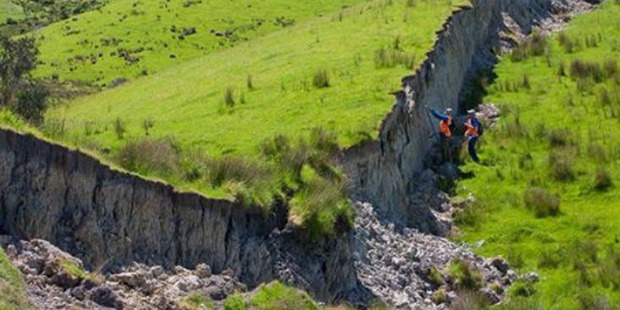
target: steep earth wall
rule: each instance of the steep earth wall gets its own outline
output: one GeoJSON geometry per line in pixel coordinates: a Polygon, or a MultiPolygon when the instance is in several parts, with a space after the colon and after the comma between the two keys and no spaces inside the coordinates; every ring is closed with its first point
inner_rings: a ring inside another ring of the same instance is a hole
{"type": "Polygon", "coordinates": [[[38,238],[44,239],[77,256],[92,268],[103,266],[107,269],[128,265],[135,261],[155,265],[193,267],[200,263],[207,263],[216,273],[228,268],[235,270],[241,281],[251,286],[277,278],[285,278],[327,300],[355,288],[357,284],[345,238],[312,245],[299,236],[285,230],[286,214],[265,214],[262,210],[245,207],[223,200],[208,199],[198,194],[178,192],[171,186],[112,169],[87,154],[41,140],[31,135],[24,135],[8,130],[0,130],[0,234],[10,234],[26,239],[38,238]]]}
{"type": "Polygon", "coordinates": [[[417,176],[425,169],[429,151],[437,138],[431,136],[435,129],[425,111],[425,105],[442,110],[449,107],[456,111],[462,109],[463,98],[467,98],[469,80],[481,69],[490,69],[498,61],[493,51],[499,50],[513,39],[530,33],[533,27],[565,23],[565,18],[577,11],[588,8],[593,1],[573,0],[472,0],[472,7],[462,7],[448,19],[438,33],[433,50],[427,54],[427,58],[414,74],[402,80],[403,89],[396,93],[397,102],[381,124],[378,140],[348,149],[345,161],[346,169],[352,181],[356,199],[372,203],[375,209],[384,219],[405,226],[415,227],[425,232],[440,233],[440,229],[428,207],[410,199],[409,193],[414,190],[417,176]]]}

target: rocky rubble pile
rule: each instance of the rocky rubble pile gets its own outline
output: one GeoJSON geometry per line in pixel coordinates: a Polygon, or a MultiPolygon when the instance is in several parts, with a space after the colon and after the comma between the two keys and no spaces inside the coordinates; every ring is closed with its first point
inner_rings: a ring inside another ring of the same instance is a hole
{"type": "Polygon", "coordinates": [[[94,273],[88,274],[84,272],[82,261],[62,251],[46,241],[36,239],[29,242],[23,241],[8,244],[5,248],[9,258],[23,274],[28,288],[29,297],[38,309],[160,309],[184,309],[182,304],[190,295],[199,294],[217,303],[236,291],[246,291],[246,286],[236,281],[233,271],[227,270],[219,275],[212,274],[211,269],[205,264],[198,265],[194,271],[178,266],[169,271],[159,266],[148,266],[136,263],[120,273],[105,276],[94,273]]]}
{"type": "Polygon", "coordinates": [[[409,228],[398,229],[392,224],[381,223],[370,204],[357,203],[357,218],[355,226],[355,265],[362,284],[368,288],[378,297],[396,309],[447,309],[450,302],[456,298],[459,287],[458,279],[451,275],[450,268],[455,262],[463,262],[477,274],[481,275],[479,291],[494,305],[502,300],[505,288],[517,279],[516,273],[510,269],[506,261],[500,258],[486,259],[474,255],[466,245],[458,245],[443,238],[418,232],[409,228]]]}

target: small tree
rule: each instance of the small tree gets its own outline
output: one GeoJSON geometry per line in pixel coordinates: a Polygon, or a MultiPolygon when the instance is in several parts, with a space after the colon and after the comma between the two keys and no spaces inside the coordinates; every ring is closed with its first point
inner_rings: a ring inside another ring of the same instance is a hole
{"type": "Polygon", "coordinates": [[[24,37],[16,40],[12,40],[8,37],[0,36],[0,91],[2,92],[0,98],[0,106],[8,107],[14,104],[16,94],[20,92],[21,84],[26,80],[30,80],[30,72],[37,66],[37,57],[39,53],[38,48],[36,47],[34,38],[28,37],[24,37]]]}
{"type": "Polygon", "coordinates": [[[43,114],[48,105],[46,101],[48,94],[47,90],[43,86],[32,79],[30,72],[36,68],[39,52],[34,39],[30,37],[25,37],[15,40],[0,35],[0,107],[4,107],[9,108],[28,121],[38,125],[43,121],[43,114]]]}

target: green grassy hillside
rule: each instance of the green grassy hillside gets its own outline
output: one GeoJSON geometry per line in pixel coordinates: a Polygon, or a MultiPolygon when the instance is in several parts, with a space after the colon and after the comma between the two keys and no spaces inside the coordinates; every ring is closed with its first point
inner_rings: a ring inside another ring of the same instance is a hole
{"type": "MultiPolygon", "coordinates": [[[[539,37],[532,39],[528,45],[502,60],[496,70],[499,77],[488,89],[489,94],[484,100],[499,104],[504,114],[497,127],[487,131],[482,147],[484,166],[468,164],[464,169],[474,173],[475,177],[461,182],[457,190],[462,197],[472,194],[478,199],[474,206],[457,216],[457,221],[465,232],[464,239],[471,242],[486,241],[478,251],[486,257],[501,254],[522,271],[538,271],[542,280],[535,288],[536,292],[531,298],[540,301],[545,309],[618,309],[609,305],[620,305],[620,186],[617,180],[620,175],[620,45],[620,6],[617,1],[608,1],[594,12],[576,18],[565,32],[555,35],[545,43],[539,37]]],[[[513,295],[529,295],[529,291],[521,285],[513,290],[513,295]]]]}
{"type": "Polygon", "coordinates": [[[0,247],[0,310],[24,310],[32,308],[27,300],[23,281],[19,272],[10,262],[2,249],[0,247]]]}
{"type": "Polygon", "coordinates": [[[14,20],[18,20],[23,18],[23,11],[21,7],[17,5],[16,5],[10,0],[0,0],[0,24],[2,24],[6,23],[9,18],[14,20]]]}
{"type": "Polygon", "coordinates": [[[41,44],[41,58],[45,63],[37,72],[38,76],[94,82],[101,86],[119,79],[132,79],[178,65],[184,61],[199,58],[210,53],[237,45],[270,32],[277,31],[322,15],[364,2],[363,0],[322,0],[300,1],[278,0],[267,1],[245,0],[219,1],[205,0],[116,0],[101,8],[46,27],[36,32],[41,44]]]}
{"type": "Polygon", "coordinates": [[[309,135],[312,128],[319,127],[337,133],[340,146],[348,146],[375,135],[380,121],[391,108],[393,100],[388,93],[399,88],[400,78],[409,73],[431,47],[437,30],[459,1],[434,1],[376,0],[303,23],[201,58],[181,64],[157,74],[54,108],[47,115],[47,133],[65,141],[98,149],[111,158],[129,142],[148,137],[152,139],[172,137],[181,149],[198,149],[201,153],[217,157],[224,154],[248,158],[256,158],[264,140],[281,133],[295,138],[309,135]]]}

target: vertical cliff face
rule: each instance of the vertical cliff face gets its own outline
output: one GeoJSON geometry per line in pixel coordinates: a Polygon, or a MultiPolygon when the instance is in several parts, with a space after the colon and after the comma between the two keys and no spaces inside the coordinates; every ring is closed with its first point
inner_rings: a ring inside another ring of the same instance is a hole
{"type": "Polygon", "coordinates": [[[406,226],[410,226],[436,234],[439,230],[427,206],[413,204],[408,197],[409,189],[415,186],[415,179],[425,167],[428,152],[436,140],[432,135],[435,129],[424,109],[425,105],[439,109],[450,107],[455,111],[459,111],[468,92],[468,81],[482,69],[490,69],[497,61],[494,51],[499,50],[506,45],[502,34],[518,37],[529,34],[535,26],[561,21],[575,9],[590,6],[584,0],[474,0],[471,7],[463,7],[452,15],[437,34],[437,39],[433,49],[414,75],[402,79],[403,90],[396,94],[397,102],[381,124],[379,137],[377,141],[349,149],[345,161],[346,169],[354,184],[355,197],[360,200],[370,202],[385,219],[406,226]]]}
{"type": "Polygon", "coordinates": [[[114,170],[86,154],[30,136],[0,129],[0,233],[14,235],[27,239],[38,238],[47,240],[82,259],[90,268],[104,266],[108,270],[136,262],[167,266],[181,265],[193,268],[198,263],[208,263],[216,273],[228,268],[234,269],[241,281],[251,286],[277,278],[285,278],[314,293],[327,301],[357,287],[346,239],[330,240],[320,244],[310,244],[291,232],[281,231],[286,222],[286,213],[265,214],[261,209],[244,207],[224,200],[208,199],[196,193],[182,193],[163,183],[145,180],[130,174],[114,170]]]}

